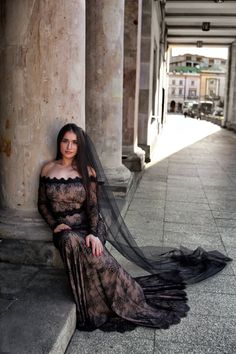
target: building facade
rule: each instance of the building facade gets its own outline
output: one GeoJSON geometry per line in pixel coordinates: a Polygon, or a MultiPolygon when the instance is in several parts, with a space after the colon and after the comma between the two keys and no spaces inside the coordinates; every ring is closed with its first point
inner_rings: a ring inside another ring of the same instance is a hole
{"type": "Polygon", "coordinates": [[[185,55],[170,58],[170,70],[168,74],[169,78],[168,101],[168,112],[182,112],[183,102],[186,101],[194,101],[196,102],[205,100],[209,100],[213,102],[215,107],[216,105],[224,103],[226,82],[226,60],[217,58],[209,58],[196,55],[185,54],[185,55]]]}
{"type": "Polygon", "coordinates": [[[184,72],[169,72],[169,77],[168,100],[168,111],[173,112],[182,112],[182,109],[184,101],[189,100],[195,101],[199,99],[200,91],[200,74],[196,72],[184,72]]]}

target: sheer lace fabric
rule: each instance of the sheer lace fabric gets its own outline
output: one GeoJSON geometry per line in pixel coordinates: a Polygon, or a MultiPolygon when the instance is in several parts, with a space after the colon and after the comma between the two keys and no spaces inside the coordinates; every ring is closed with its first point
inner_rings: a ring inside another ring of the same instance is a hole
{"type": "Polygon", "coordinates": [[[83,185],[80,177],[65,179],[50,178],[44,176],[40,178],[39,189],[38,206],[39,212],[51,228],[54,229],[56,225],[63,223],[74,228],[84,228],[87,232],[97,236],[97,228],[99,216],[97,196],[97,184],[96,179],[91,176],[90,188],[87,196],[86,191],[83,185]]]}
{"type": "Polygon", "coordinates": [[[81,179],[77,178],[67,180],[44,177],[40,177],[38,205],[40,213],[52,229],[60,223],[66,223],[72,229],[53,234],[54,245],[58,248],[65,266],[76,305],[77,311],[77,328],[84,330],[91,330],[98,328],[107,331],[117,330],[121,332],[133,329],[137,325],[159,328],[167,328],[173,324],[179,323],[181,318],[185,316],[189,309],[186,294],[184,290],[185,286],[178,272],[174,271],[160,274],[141,277],[134,279],[127,273],[105,248],[102,256],[98,257],[93,256],[90,248],[86,247],[85,236],[89,233],[105,238],[101,233],[102,227],[98,231],[99,210],[96,189],[96,179],[91,180],[88,198],[81,179]]]}
{"type": "Polygon", "coordinates": [[[137,325],[141,325],[158,328],[167,328],[171,325],[179,322],[189,311],[183,278],[189,283],[199,281],[221,270],[229,259],[217,251],[207,252],[200,248],[194,251],[182,248],[165,250],[156,248],[147,249],[138,247],[132,238],[129,238],[129,232],[120,215],[116,227],[120,223],[120,233],[126,231],[124,240],[127,242],[116,242],[117,234],[109,232],[112,227],[111,223],[113,210],[107,210],[108,220],[108,232],[100,221],[100,207],[98,203],[97,193],[98,185],[95,178],[91,178],[90,188],[87,193],[80,178],[61,179],[41,177],[39,186],[38,207],[41,214],[52,230],[59,224],[64,223],[70,226],[72,229],[53,234],[53,242],[59,250],[69,277],[70,284],[77,308],[77,327],[86,330],[91,330],[98,328],[108,331],[115,330],[120,331],[131,330],[137,325]],[[123,269],[106,249],[101,257],[93,257],[90,248],[86,248],[84,237],[90,233],[99,237],[104,244],[107,238],[123,254],[145,269],[150,269],[153,275],[134,279],[123,269]]]}

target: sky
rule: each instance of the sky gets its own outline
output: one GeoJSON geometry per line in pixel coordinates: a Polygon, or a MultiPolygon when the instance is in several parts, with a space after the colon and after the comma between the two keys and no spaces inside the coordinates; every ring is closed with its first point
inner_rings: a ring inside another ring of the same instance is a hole
{"type": "Polygon", "coordinates": [[[200,48],[192,47],[188,47],[172,47],[172,56],[174,56],[184,54],[197,54],[205,56],[210,57],[220,58],[227,59],[228,55],[228,48],[224,47],[219,48],[209,47],[200,48]]]}

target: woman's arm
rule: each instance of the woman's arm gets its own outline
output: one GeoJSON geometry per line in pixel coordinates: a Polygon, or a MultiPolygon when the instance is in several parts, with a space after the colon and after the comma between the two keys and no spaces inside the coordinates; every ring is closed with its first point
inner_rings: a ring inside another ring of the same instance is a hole
{"type": "Polygon", "coordinates": [[[101,255],[103,250],[103,246],[101,241],[98,237],[97,231],[99,219],[99,211],[97,195],[97,184],[96,175],[95,171],[91,168],[88,169],[88,170],[90,178],[89,191],[88,190],[87,203],[87,209],[89,225],[90,226],[89,231],[89,235],[87,235],[86,240],[86,245],[89,247],[91,243],[91,246],[93,255],[99,256],[101,255]]]}
{"type": "Polygon", "coordinates": [[[38,201],[37,206],[38,204],[38,210],[40,214],[52,230],[54,230],[58,224],[58,223],[50,209],[50,207],[48,199],[46,194],[46,190],[45,181],[44,181],[42,176],[40,176],[39,186],[38,191],[38,201]]]}

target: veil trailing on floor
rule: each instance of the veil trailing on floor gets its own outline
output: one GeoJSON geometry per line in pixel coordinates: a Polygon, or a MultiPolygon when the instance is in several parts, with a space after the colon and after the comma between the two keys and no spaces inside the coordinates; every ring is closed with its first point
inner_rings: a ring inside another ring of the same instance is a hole
{"type": "Polygon", "coordinates": [[[123,219],[120,212],[108,181],[106,177],[102,166],[94,145],[86,132],[84,134],[86,147],[85,151],[87,156],[84,156],[86,163],[94,168],[96,172],[98,184],[98,203],[102,219],[98,228],[98,235],[104,242],[107,241],[113,246],[126,258],[140,267],[152,274],[159,274],[168,271],[178,271],[183,280],[188,284],[199,282],[215,274],[224,268],[230,258],[217,251],[206,251],[200,247],[195,250],[190,250],[184,247],[176,248],[168,248],[160,246],[153,246],[139,247],[134,238],[130,232],[123,219]],[[107,229],[105,233],[102,224],[104,220],[107,229]]]}

